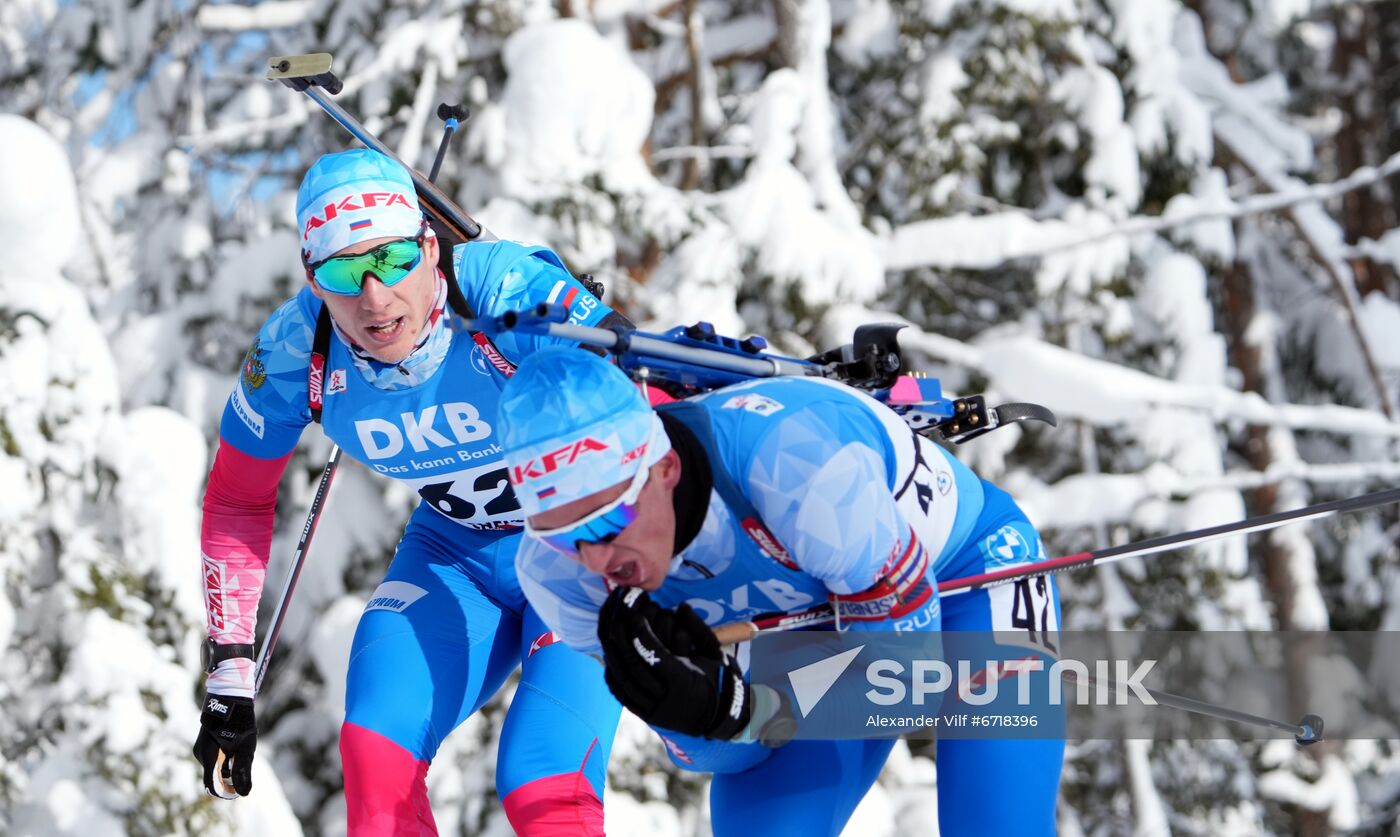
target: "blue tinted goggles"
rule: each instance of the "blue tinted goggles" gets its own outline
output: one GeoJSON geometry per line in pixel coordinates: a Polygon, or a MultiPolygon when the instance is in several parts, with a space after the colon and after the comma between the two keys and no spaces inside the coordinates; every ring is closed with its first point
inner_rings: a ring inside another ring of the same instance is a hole
{"type": "MultiPolygon", "coordinates": [[[[626,491],[616,499],[595,510],[579,520],[560,528],[542,530],[534,528],[527,519],[525,527],[527,535],[574,559],[580,558],[579,543],[607,543],[612,541],[637,519],[638,513],[637,505],[640,494],[646,484],[650,469],[643,460],[626,491]]],[[[648,450],[655,438],[650,438],[642,455],[648,450]]]]}

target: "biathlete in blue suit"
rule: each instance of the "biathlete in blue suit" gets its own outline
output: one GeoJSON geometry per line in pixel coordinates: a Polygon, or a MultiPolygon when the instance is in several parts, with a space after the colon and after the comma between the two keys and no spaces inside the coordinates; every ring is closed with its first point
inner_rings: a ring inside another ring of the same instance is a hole
{"type": "Polygon", "coordinates": [[[604,771],[621,706],[608,693],[598,664],[558,642],[524,599],[513,568],[523,517],[504,465],[497,414],[501,389],[519,361],[558,340],[510,334],[493,341],[464,327],[461,316],[489,316],[547,301],[563,304],[580,325],[620,318],[582,287],[550,250],[506,242],[468,243],[455,249],[450,278],[438,270],[438,243],[422,215],[410,176],[401,165],[371,150],[324,155],[307,173],[297,196],[307,286],[278,309],[260,330],[223,414],[219,446],[204,502],[202,553],[209,631],[207,694],[195,748],[209,792],[231,796],[213,778],[218,751],[228,756],[232,792],[248,794],[255,743],[253,651],[254,623],[268,559],[278,481],[303,430],[314,418],[342,449],[374,471],[404,481],[422,496],[383,581],[366,603],[350,651],[345,719],[340,738],[350,835],[436,833],[424,777],[442,740],[492,696],[511,672],[521,666],[521,682],[506,717],[497,760],[497,790],[513,827],[521,835],[602,835],[604,771]]]}
{"type": "MultiPolygon", "coordinates": [[[[608,685],[623,704],[659,731],[674,762],[683,769],[712,772],[711,815],[716,835],[836,835],[880,772],[892,740],[798,740],[773,748],[746,738],[746,727],[767,712],[735,658],[723,653],[710,627],[746,620],[760,613],[801,611],[829,601],[848,630],[1009,630],[1026,619],[1026,596],[1043,633],[1058,630],[1058,598],[1053,584],[993,588],[940,601],[934,581],[1045,559],[1039,536],[1008,495],[984,481],[877,401],[847,386],[809,378],[768,379],[732,386],[653,411],[620,369],[590,354],[546,349],[527,359],[505,389],[498,417],[510,475],[527,517],[527,538],[516,561],[522,589],[543,620],[573,649],[604,658],[608,685]]],[[[940,825],[945,835],[1051,835],[1056,804],[1063,740],[941,740],[937,744],[940,825]]]]}

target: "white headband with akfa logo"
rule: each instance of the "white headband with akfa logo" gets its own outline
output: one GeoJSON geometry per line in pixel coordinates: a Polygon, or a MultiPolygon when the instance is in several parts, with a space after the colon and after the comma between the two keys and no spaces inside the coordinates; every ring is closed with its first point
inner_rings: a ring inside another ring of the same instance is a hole
{"type": "Polygon", "coordinates": [[[316,263],[358,242],[384,237],[409,238],[417,236],[424,222],[415,194],[398,184],[372,182],[361,180],[328,190],[307,207],[299,221],[302,228],[302,247],[307,263],[316,263]]]}
{"type": "Polygon", "coordinates": [[[655,465],[671,448],[670,440],[656,414],[649,410],[604,418],[573,433],[524,448],[507,451],[506,456],[510,479],[524,515],[528,517],[604,490],[631,479],[639,469],[655,465]]]}

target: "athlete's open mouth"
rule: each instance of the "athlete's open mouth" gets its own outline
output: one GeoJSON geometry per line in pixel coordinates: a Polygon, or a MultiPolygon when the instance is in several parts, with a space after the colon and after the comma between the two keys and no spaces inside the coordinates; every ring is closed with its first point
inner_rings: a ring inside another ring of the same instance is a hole
{"type": "Polygon", "coordinates": [[[383,342],[391,342],[401,334],[404,324],[404,317],[401,316],[385,323],[366,326],[366,330],[373,339],[383,342]]]}
{"type": "Polygon", "coordinates": [[[617,567],[609,570],[607,574],[610,580],[616,584],[621,585],[629,585],[633,583],[637,573],[637,566],[635,561],[628,561],[617,567]]]}

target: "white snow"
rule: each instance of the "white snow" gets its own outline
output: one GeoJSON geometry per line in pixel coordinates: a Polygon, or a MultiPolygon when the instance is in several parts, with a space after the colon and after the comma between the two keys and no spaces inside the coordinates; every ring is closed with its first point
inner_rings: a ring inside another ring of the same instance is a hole
{"type": "Polygon", "coordinates": [[[1171,831],[1166,807],[1153,782],[1149,757],[1151,742],[1140,739],[1123,741],[1133,800],[1133,811],[1136,821],[1133,832],[1134,837],[1169,837],[1171,831]]]}
{"type": "Polygon", "coordinates": [[[848,213],[820,209],[817,191],[790,162],[798,149],[797,131],[802,123],[805,89],[801,77],[789,69],[770,73],[758,95],[750,122],[756,153],[743,182],[723,195],[726,218],[739,241],[756,250],[758,274],[797,285],[803,299],[815,304],[838,301],[866,301],[884,286],[883,269],[872,235],[862,227],[851,225],[848,213]]]}
{"type": "Polygon", "coordinates": [[[229,4],[201,6],[197,13],[198,24],[205,30],[228,30],[232,31],[287,28],[305,22],[311,7],[309,0],[268,0],[252,7],[229,4]]]}
{"type": "Polygon", "coordinates": [[[1323,773],[1316,782],[1309,783],[1291,772],[1280,770],[1267,773],[1259,778],[1259,790],[1265,797],[1292,803],[1308,810],[1329,812],[1328,823],[1333,829],[1344,830],[1355,828],[1360,823],[1357,808],[1357,790],[1353,779],[1340,758],[1334,755],[1322,756],[1323,773]]]}
{"type": "Polygon", "coordinates": [[[988,269],[1019,258],[1042,257],[1038,272],[1040,291],[1048,296],[1064,285],[1081,293],[1110,279],[1125,267],[1130,255],[1129,241],[1113,235],[1074,249],[1057,249],[1057,245],[1115,228],[1109,216],[1077,204],[1071,207],[1062,219],[1038,221],[1021,212],[1003,212],[980,216],[956,215],[943,219],[914,222],[897,228],[883,243],[883,258],[889,271],[925,266],[947,269],[988,269]]]}
{"type": "Polygon", "coordinates": [[[156,573],[165,588],[175,591],[182,614],[193,622],[203,617],[202,589],[196,574],[190,572],[190,559],[199,554],[199,508],[208,467],[203,430],[184,416],[164,407],[143,407],[125,415],[118,452],[125,458],[121,463],[123,515],[128,527],[124,537],[134,546],[129,553],[132,571],[156,573]]]}
{"type": "Polygon", "coordinates": [[[1400,305],[1380,293],[1373,293],[1363,298],[1358,312],[1361,325],[1375,349],[1378,363],[1391,369],[1400,369],[1400,336],[1400,305]]]}
{"type": "Polygon", "coordinates": [[[654,92],[650,81],[622,50],[599,35],[590,25],[574,19],[537,23],[523,29],[506,41],[503,58],[510,75],[493,129],[499,132],[501,146],[500,173],[507,192],[525,198],[549,197],[556,184],[580,181],[597,174],[618,188],[634,187],[651,179],[640,156],[651,121],[654,92]]]}
{"type": "Polygon", "coordinates": [[[946,50],[935,55],[926,62],[924,73],[923,96],[920,105],[920,114],[923,119],[932,122],[942,122],[951,119],[961,107],[956,94],[971,80],[962,68],[962,55],[946,50]]]}
{"type": "Polygon", "coordinates": [[[852,0],[854,8],[839,36],[833,41],[833,47],[843,59],[852,63],[860,63],[872,58],[886,57],[894,54],[898,46],[898,24],[888,0],[852,0]]]}
{"type": "Polygon", "coordinates": [[[1065,74],[1051,89],[1051,95],[1063,101],[1070,112],[1076,114],[1092,139],[1093,150],[1084,171],[1086,179],[1092,187],[1102,191],[1090,198],[1098,205],[1110,204],[1124,213],[1133,209],[1141,200],[1140,174],[1135,140],[1131,130],[1123,121],[1124,111],[1122,91],[1115,76],[1106,68],[1090,65],[1065,74]]]}
{"type": "Polygon", "coordinates": [[[62,268],[74,252],[81,233],[76,185],[66,153],[55,139],[32,122],[14,114],[0,114],[0,182],[5,185],[4,200],[0,200],[0,251],[24,253],[23,267],[37,275],[43,275],[62,268]]]}

